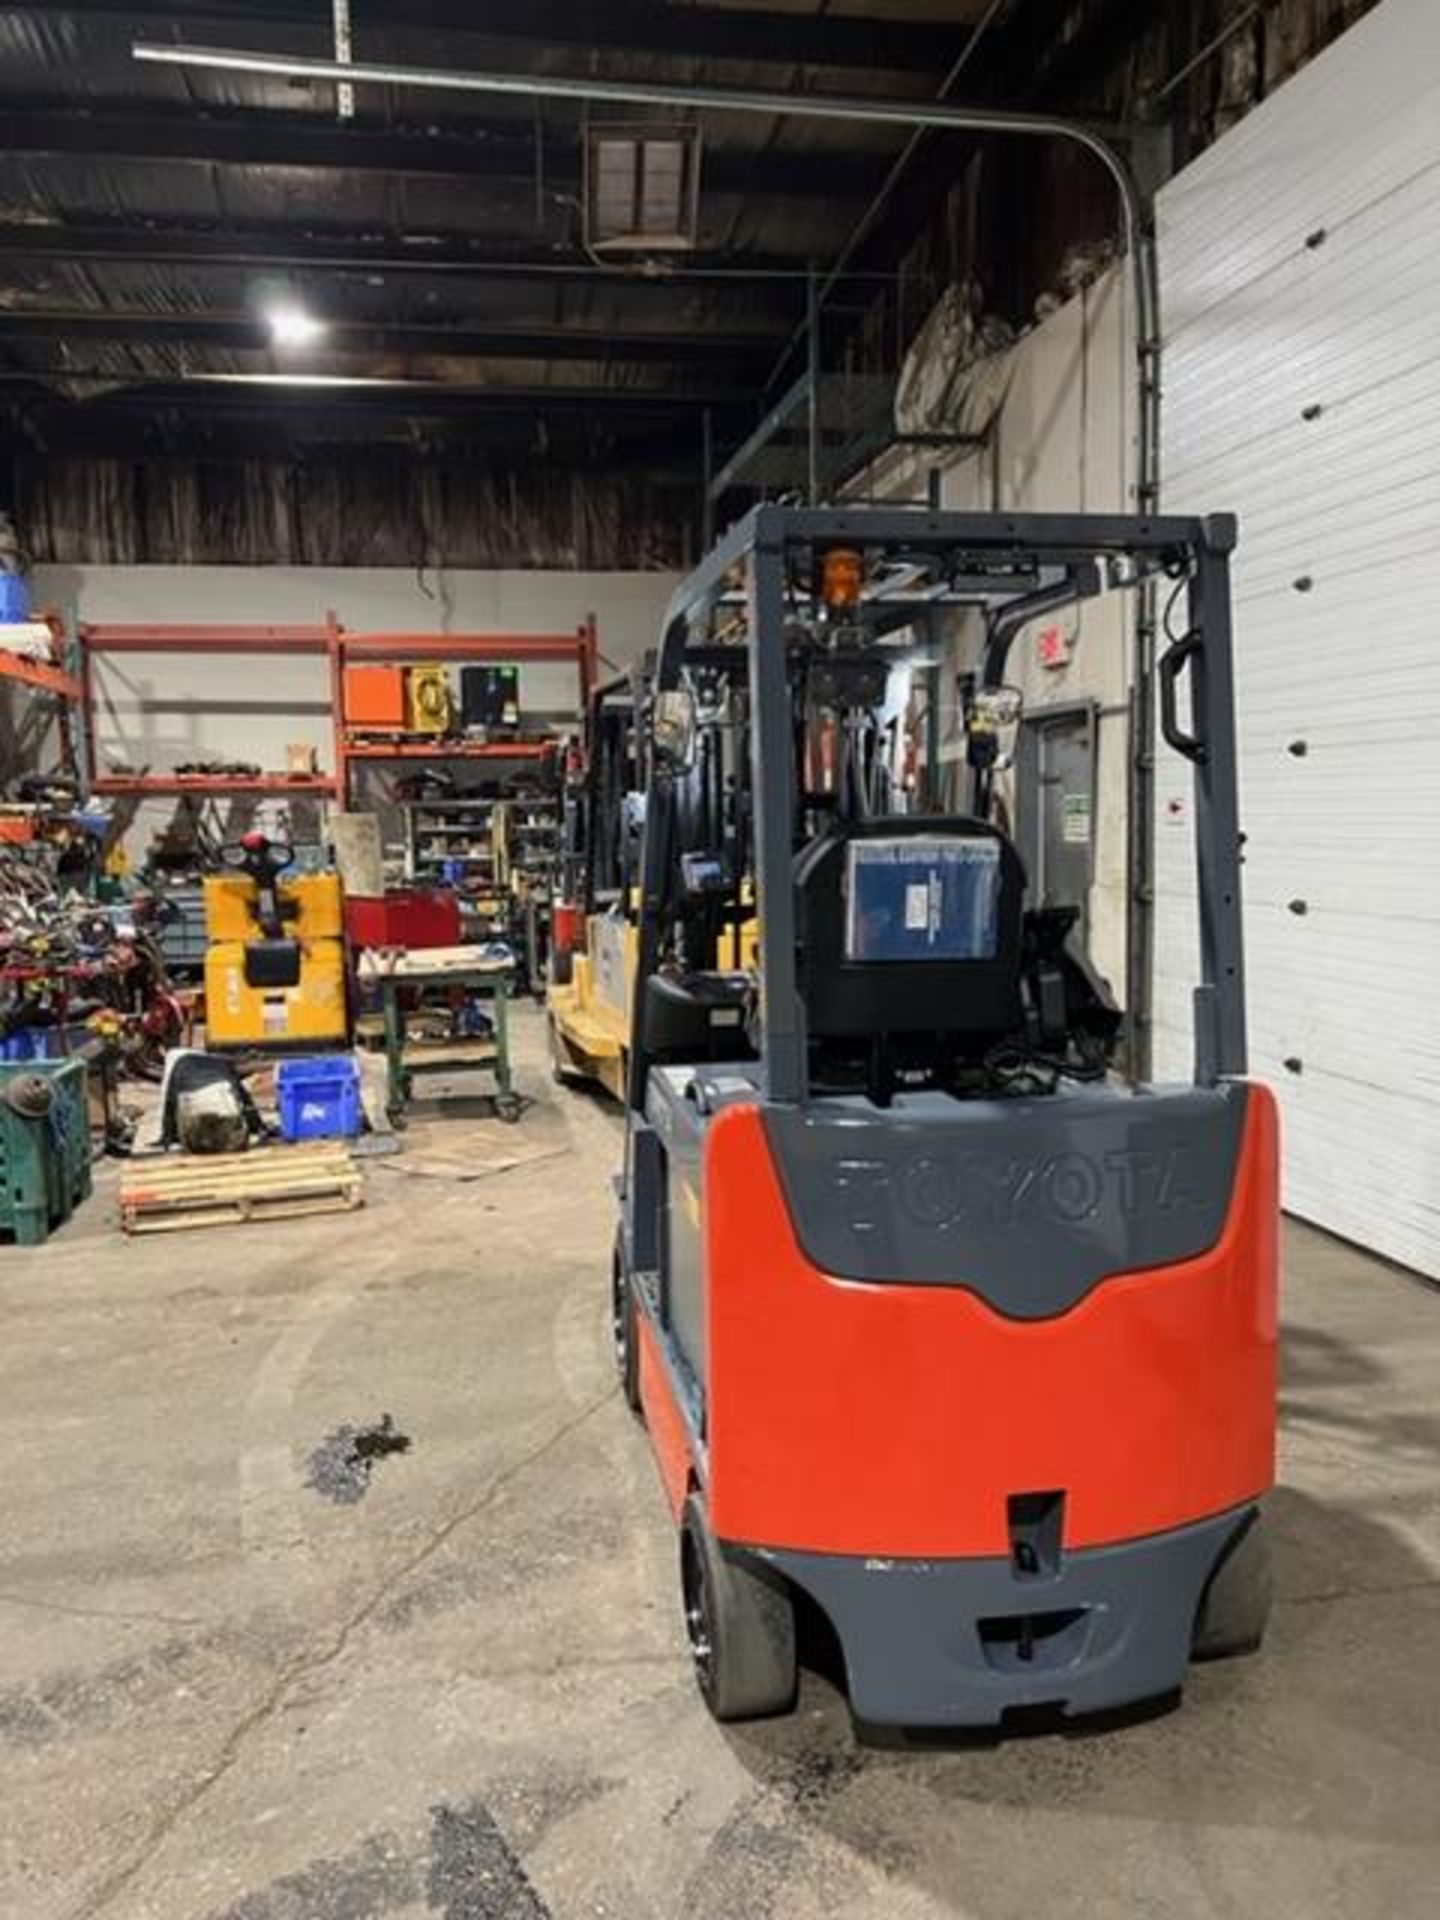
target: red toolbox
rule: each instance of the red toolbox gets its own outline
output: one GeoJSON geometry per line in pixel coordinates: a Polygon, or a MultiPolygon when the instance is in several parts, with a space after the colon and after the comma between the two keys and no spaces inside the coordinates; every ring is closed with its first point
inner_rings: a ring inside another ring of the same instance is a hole
{"type": "Polygon", "coordinates": [[[425,948],[459,945],[462,937],[458,899],[452,893],[418,889],[398,889],[379,896],[347,895],[345,903],[346,932],[352,945],[367,947],[425,948]]]}

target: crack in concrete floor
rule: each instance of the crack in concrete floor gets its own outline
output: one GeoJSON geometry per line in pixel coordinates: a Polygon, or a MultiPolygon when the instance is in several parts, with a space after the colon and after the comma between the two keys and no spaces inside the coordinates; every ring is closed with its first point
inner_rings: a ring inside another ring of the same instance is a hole
{"type": "Polygon", "coordinates": [[[482,1514],[517,1479],[580,1429],[618,1395],[618,1385],[602,1394],[555,1428],[529,1451],[493,1477],[483,1492],[429,1534],[424,1543],[381,1579],[358,1607],[347,1615],[324,1648],[306,1650],[286,1663],[257,1703],[230,1728],[209,1767],[153,1818],[129,1859],[114,1867],[83,1895],[73,1911],[74,1920],[98,1920],[136,1880],[162,1846],[236,1764],[248,1740],[276,1714],[298,1682],[332,1666],[343,1655],[355,1633],[376,1613],[382,1604],[461,1529],[482,1514]]]}

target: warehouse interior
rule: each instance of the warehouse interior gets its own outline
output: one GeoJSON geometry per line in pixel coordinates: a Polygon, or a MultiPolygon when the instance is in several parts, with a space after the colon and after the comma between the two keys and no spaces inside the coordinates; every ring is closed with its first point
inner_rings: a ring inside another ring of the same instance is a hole
{"type": "Polygon", "coordinates": [[[1428,0],[376,0],[0,0],[0,1442],[0,1912],[25,1920],[965,1920],[1430,1915],[1440,1906],[1440,1322],[1440,846],[1427,576],[1440,525],[1440,17],[1428,0]]]}

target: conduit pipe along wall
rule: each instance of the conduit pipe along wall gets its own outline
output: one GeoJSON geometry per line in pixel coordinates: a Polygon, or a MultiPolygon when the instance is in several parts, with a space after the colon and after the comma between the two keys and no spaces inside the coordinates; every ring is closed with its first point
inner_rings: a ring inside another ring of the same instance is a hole
{"type": "MultiPolygon", "coordinates": [[[[1159,292],[1152,209],[1125,161],[1103,135],[1082,123],[1058,117],[904,101],[754,90],[738,90],[533,74],[510,74],[291,57],[243,50],[139,41],[132,45],[135,58],[148,62],[334,83],[338,87],[377,85],[745,113],[1064,140],[1084,147],[1110,172],[1121,202],[1123,231],[1134,281],[1138,393],[1137,500],[1142,513],[1158,512],[1160,491],[1160,372],[1159,292]]],[[[1150,1063],[1151,892],[1153,803],[1155,596],[1149,587],[1139,595],[1133,672],[1136,721],[1131,740],[1129,985],[1132,1077],[1146,1078],[1150,1063]]]]}

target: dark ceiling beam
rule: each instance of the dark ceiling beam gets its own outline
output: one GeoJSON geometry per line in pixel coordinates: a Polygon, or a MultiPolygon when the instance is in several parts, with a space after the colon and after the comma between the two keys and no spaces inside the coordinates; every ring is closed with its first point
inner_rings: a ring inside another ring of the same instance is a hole
{"type": "MultiPolygon", "coordinates": [[[[382,461],[486,469],[536,461],[535,414],[488,412],[429,417],[416,431],[403,415],[250,412],[215,413],[189,409],[99,411],[62,402],[28,403],[23,417],[8,409],[0,389],[0,446],[8,425],[17,459],[39,454],[42,458],[219,464],[254,460],[295,465],[382,461]]],[[[700,420],[693,411],[633,418],[578,411],[546,414],[543,433],[548,465],[570,471],[628,472],[653,483],[675,480],[694,489],[699,466],[700,420]]]]}
{"type": "MultiPolygon", "coordinates": [[[[63,104],[7,103],[0,114],[7,153],[39,157],[77,155],[107,161],[177,162],[459,178],[532,182],[538,171],[534,137],[514,130],[462,132],[341,122],[321,114],[296,115],[258,110],[213,113],[127,107],[84,110],[63,104]]],[[[799,153],[768,157],[761,151],[729,151],[707,148],[701,163],[702,191],[745,195],[767,194],[830,199],[866,196],[885,167],[885,155],[862,151],[799,153]]],[[[543,178],[548,195],[576,195],[580,184],[579,154],[573,132],[547,127],[543,147],[543,178]]]]}
{"type": "Polygon", "coordinates": [[[354,232],[313,231],[294,225],[187,227],[136,220],[132,223],[0,224],[0,261],[45,259],[93,263],[134,261],[146,264],[376,274],[462,274],[472,279],[536,280],[654,293],[668,300],[689,287],[722,288],[728,281],[753,293],[768,279],[778,283],[768,296],[785,301],[787,314],[802,295],[807,271],[785,254],[677,254],[673,268],[606,266],[587,255],[557,249],[517,249],[485,237],[452,233],[394,235],[354,232]]]}
{"type": "MultiPolygon", "coordinates": [[[[357,58],[361,56],[367,33],[378,31],[430,31],[591,55],[594,50],[771,64],[872,69],[889,73],[939,73],[954,56],[958,27],[952,24],[797,13],[757,5],[720,8],[672,5],[652,0],[486,0],[482,8],[472,0],[367,0],[356,11],[357,58]]],[[[261,45],[264,27],[311,27],[322,49],[332,44],[328,6],[306,6],[302,0],[153,0],[132,6],[124,0],[60,0],[54,4],[22,4],[13,11],[64,17],[121,17],[138,37],[183,25],[187,36],[230,44],[238,27],[261,45]]]]}
{"type": "Polygon", "coordinates": [[[393,385],[357,388],[235,384],[209,379],[155,379],[65,368],[27,369],[0,367],[0,404],[44,407],[97,418],[107,415],[148,418],[161,409],[185,409],[219,416],[237,414],[277,419],[288,414],[384,416],[418,421],[515,413],[522,415],[612,413],[621,421],[697,414],[705,408],[743,409],[752,397],[749,389],[716,379],[692,390],[654,391],[591,383],[476,386],[442,382],[404,381],[393,385]],[[75,396],[57,391],[54,382],[82,380],[96,390],[75,396]]]}
{"type": "MultiPolygon", "coordinates": [[[[349,353],[398,354],[673,365],[751,360],[774,349],[775,331],[739,334],[693,328],[681,333],[628,329],[623,332],[571,325],[477,326],[465,323],[383,321],[372,323],[344,321],[327,325],[325,343],[296,364],[323,368],[326,348],[349,353]]],[[[261,316],[239,313],[162,313],[108,309],[0,307],[0,340],[107,341],[145,345],[192,344],[231,350],[268,349],[270,334],[261,316]]]]}
{"type": "Polygon", "coordinates": [[[139,219],[131,223],[110,222],[0,223],[0,261],[48,259],[73,262],[252,268],[305,268],[362,273],[483,273],[592,280],[608,276],[587,258],[569,262],[560,252],[506,255],[482,236],[435,235],[416,240],[366,233],[320,233],[285,224],[244,227],[190,227],[139,219]]]}
{"type": "MultiPolygon", "coordinates": [[[[363,433],[340,431],[327,417],[215,416],[169,413],[142,419],[131,413],[95,418],[80,411],[51,409],[11,427],[16,468],[29,460],[31,473],[44,479],[39,460],[69,459],[216,466],[254,461],[294,466],[374,463],[485,470],[535,464],[535,430],[518,417],[487,415],[477,436],[474,418],[430,423],[422,434],[408,434],[404,420],[368,421],[363,433]]],[[[546,452],[552,465],[563,463],[563,471],[630,475],[651,485],[681,485],[695,494],[700,426],[693,416],[645,422],[628,430],[621,422],[594,423],[575,416],[553,416],[546,423],[546,452]]],[[[0,447],[7,422],[0,400],[0,447]]]]}

